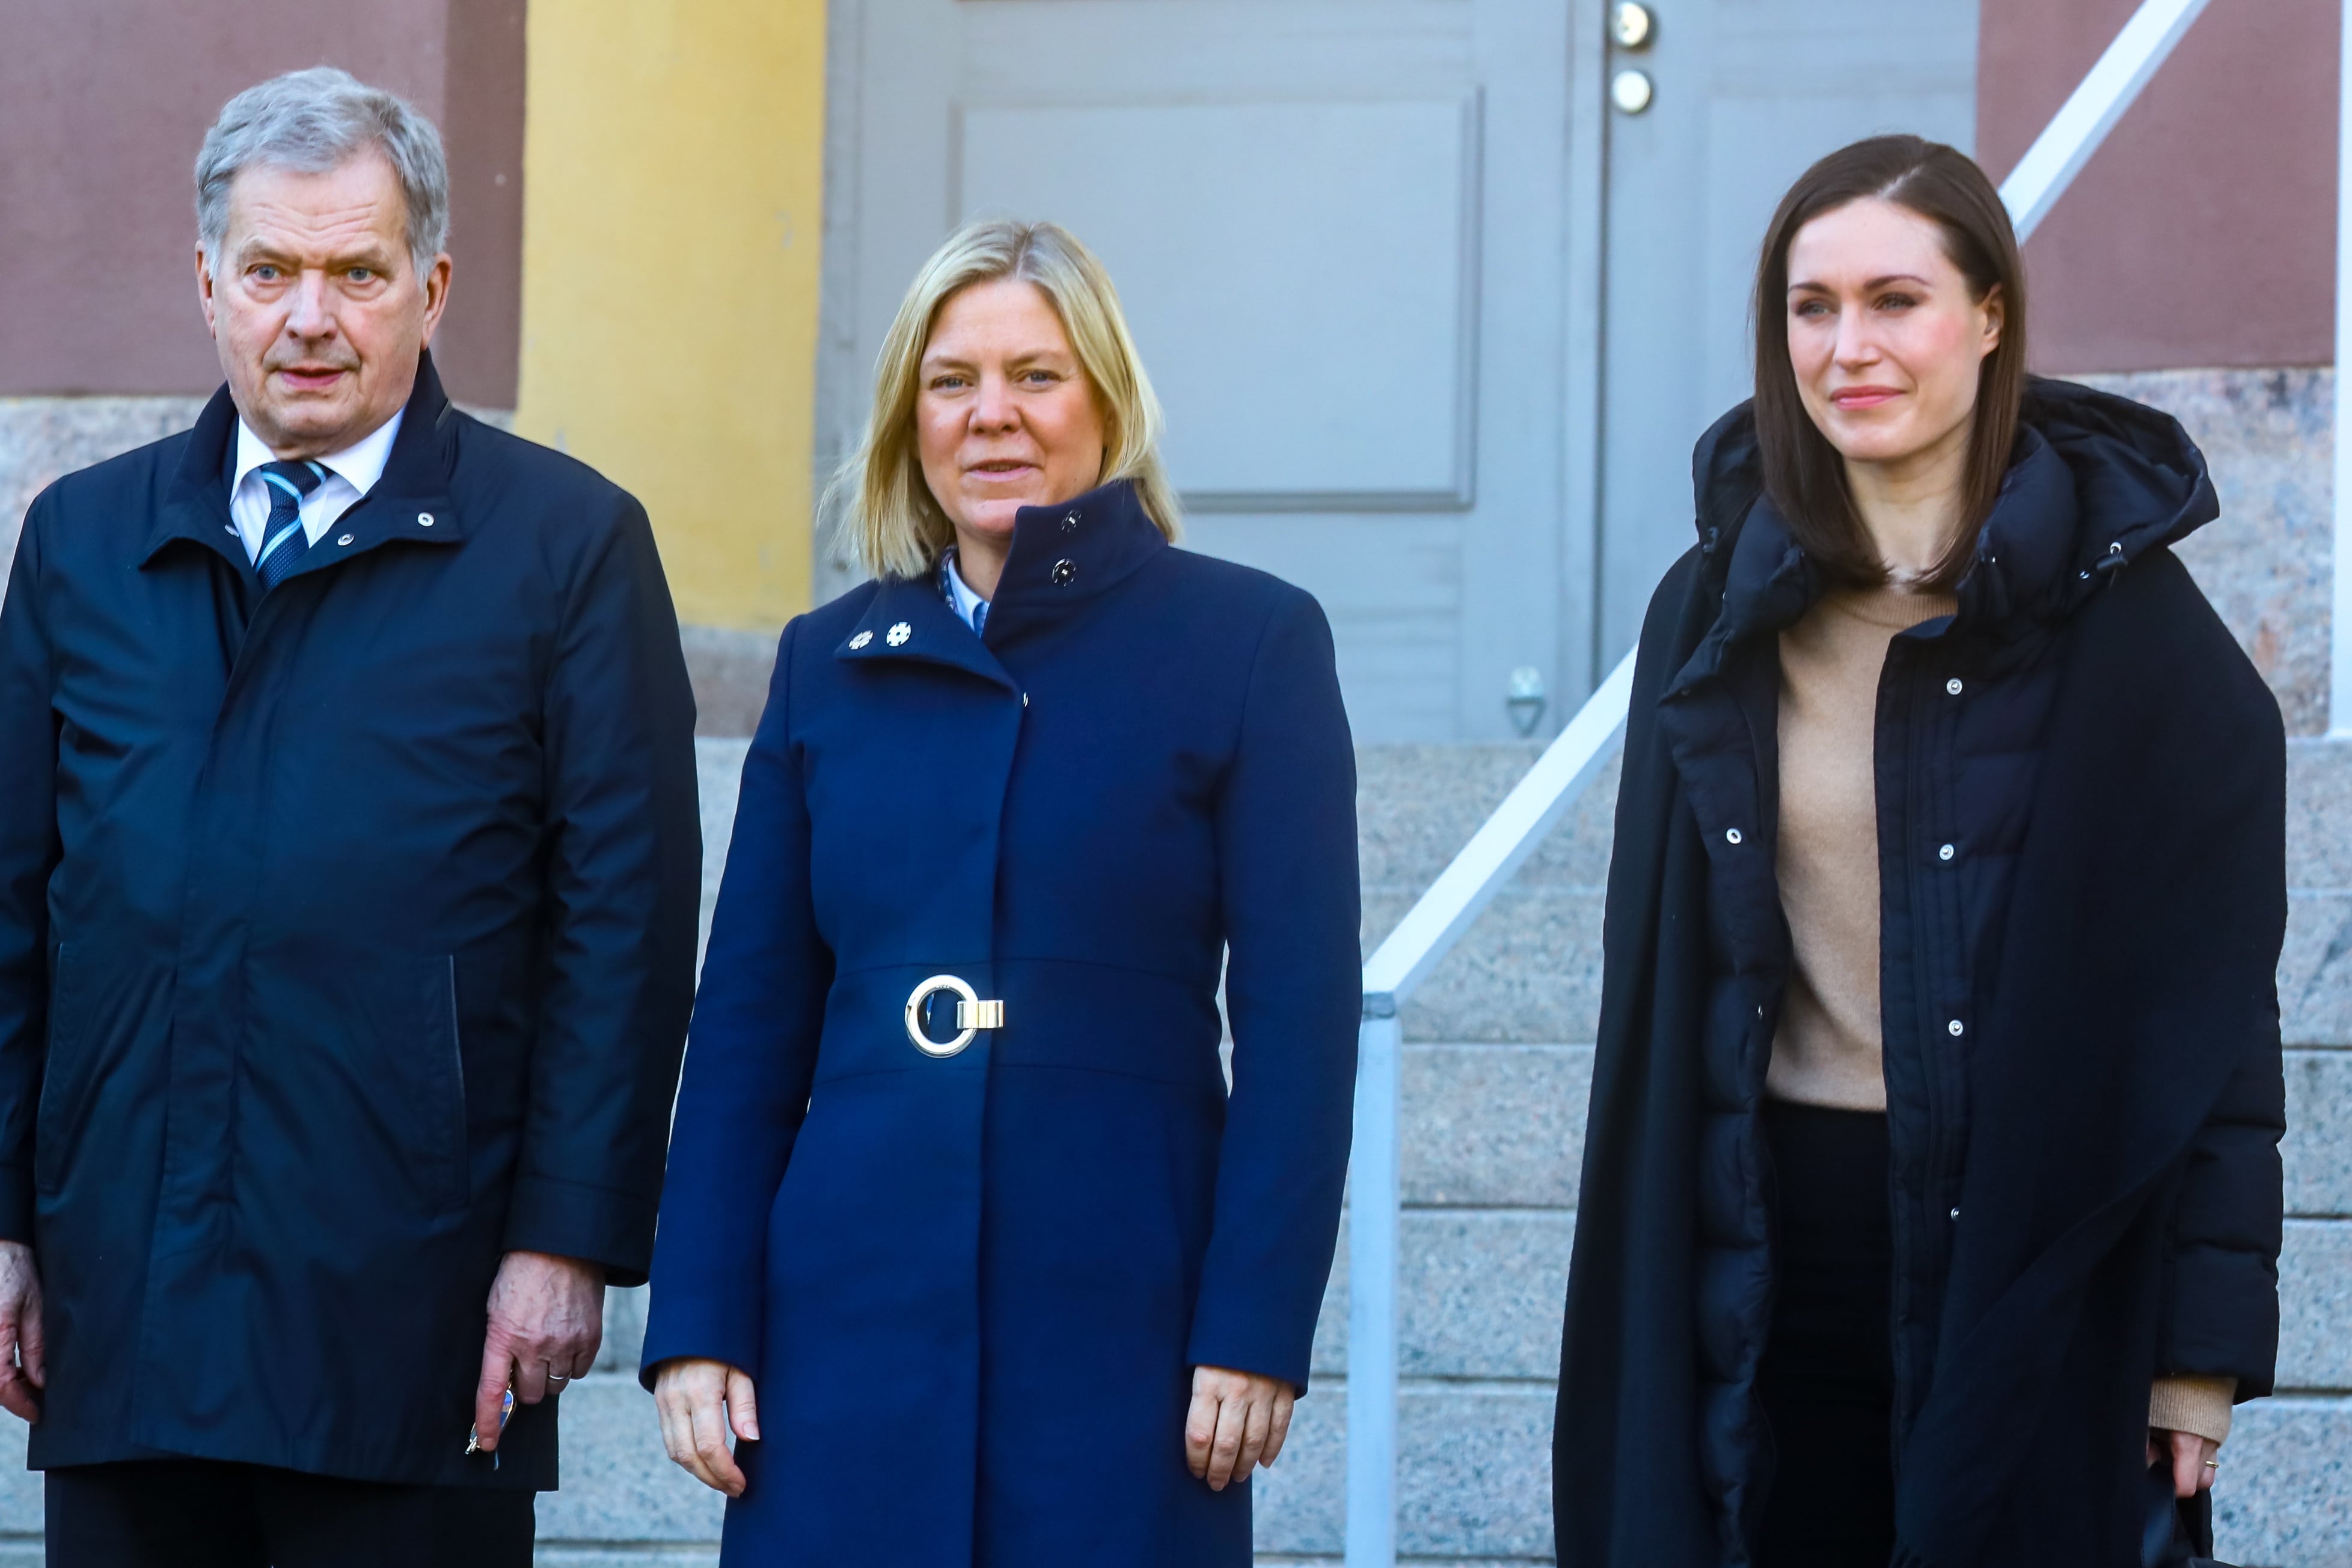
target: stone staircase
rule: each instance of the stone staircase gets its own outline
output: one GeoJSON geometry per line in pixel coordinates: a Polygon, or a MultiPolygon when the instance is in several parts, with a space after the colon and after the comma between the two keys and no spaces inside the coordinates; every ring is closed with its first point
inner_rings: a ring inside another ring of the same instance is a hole
{"type": "MultiPolygon", "coordinates": [[[[1615,779],[1602,777],[1405,1011],[1401,1548],[1415,1564],[1516,1568],[1549,1562],[1549,1452],[1559,1318],[1574,1214],[1598,997],[1600,921],[1615,779]]],[[[2222,1556],[2247,1568],[2352,1568],[2352,745],[2298,738],[2290,753],[2291,928],[2280,979],[2289,1051],[2288,1208],[2280,1396],[2242,1408],[2220,1490],[2222,1556]]],[[[720,1502],[667,1461],[635,1373],[646,1292],[612,1292],[600,1367],[564,1395],[564,1489],[539,1504],[542,1568],[711,1568],[720,1521],[720,1502]]],[[[1370,747],[1360,753],[1367,947],[1400,917],[1535,756],[1533,746],[1370,747]]],[[[1318,1331],[1316,1386],[1301,1405],[1289,1450],[1257,1483],[1260,1564],[1336,1563],[1342,1542],[1347,1345],[1345,1247],[1318,1331]]],[[[704,739],[701,749],[709,885],[714,891],[730,827],[742,740],[704,739]]],[[[33,1568],[40,1560],[38,1479],[0,1462],[0,1568],[33,1568]]]]}
{"type": "MultiPolygon", "coordinates": [[[[1416,1563],[1512,1568],[1550,1562],[1549,1453],[1558,1346],[1598,1003],[1600,921],[1615,776],[1600,780],[1405,1012],[1401,1552],[1416,1563]]],[[[2242,1408],[2220,1495],[2223,1557],[2250,1568],[2352,1568],[2352,746],[2301,738],[2291,743],[2290,850],[2293,914],[2281,982],[2289,1052],[2288,1226],[2280,1397],[2242,1408]]],[[[566,1489],[541,1503],[541,1562],[550,1568],[670,1568],[712,1561],[719,1502],[666,1463],[632,1373],[643,1291],[614,1296],[604,1368],[566,1395],[566,1489]]],[[[1533,746],[1367,748],[1360,754],[1367,946],[1385,933],[1534,758],[1533,746]]],[[[1346,1345],[1345,1246],[1317,1336],[1317,1376],[1281,1464],[1257,1480],[1260,1564],[1336,1563],[1343,1534],[1346,1345]]],[[[711,878],[721,861],[742,742],[701,742],[711,878]]]]}

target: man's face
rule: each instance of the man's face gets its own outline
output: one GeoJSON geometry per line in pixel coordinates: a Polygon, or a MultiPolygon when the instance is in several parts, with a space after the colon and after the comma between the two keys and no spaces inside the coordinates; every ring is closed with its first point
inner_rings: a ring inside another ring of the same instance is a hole
{"type": "Polygon", "coordinates": [[[371,150],[324,174],[304,174],[257,164],[237,174],[230,188],[226,227],[217,258],[197,249],[197,275],[206,316],[234,401],[245,420],[279,459],[315,458],[344,448],[381,426],[404,405],[413,389],[419,354],[429,342],[446,299],[451,262],[444,254],[420,277],[408,254],[404,203],[396,173],[383,154],[371,150]]]}

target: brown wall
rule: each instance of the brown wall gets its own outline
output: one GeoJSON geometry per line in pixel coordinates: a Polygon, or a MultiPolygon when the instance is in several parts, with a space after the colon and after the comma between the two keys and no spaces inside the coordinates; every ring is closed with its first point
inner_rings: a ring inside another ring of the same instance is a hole
{"type": "Polygon", "coordinates": [[[0,0],[0,395],[208,393],[220,377],[194,291],[192,167],[203,133],[228,96],[278,71],[328,62],[404,95],[442,126],[452,161],[455,284],[435,354],[456,396],[471,404],[513,405],[520,324],[524,0],[0,0]]]}
{"type": "MultiPolygon", "coordinates": [[[[2338,7],[2318,0],[2213,0],[2027,246],[2035,368],[2053,373],[2326,363],[2332,362],[2338,7]]],[[[2137,0],[1981,0],[1978,157],[1996,178],[2004,177],[2137,7],[2137,0]]]]}

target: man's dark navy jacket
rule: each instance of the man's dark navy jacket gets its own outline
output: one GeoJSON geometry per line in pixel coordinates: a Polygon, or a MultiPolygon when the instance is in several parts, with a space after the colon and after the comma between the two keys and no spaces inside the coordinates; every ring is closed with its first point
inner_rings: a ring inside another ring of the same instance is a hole
{"type": "Polygon", "coordinates": [[[0,1236],[34,1243],[46,1288],[48,1391],[30,1451],[37,1468],[171,1453],[363,1479],[545,1489],[556,1482],[554,1405],[519,1410],[498,1463],[464,1458],[492,1276],[509,1248],[592,1259],[631,1284],[648,1266],[671,1097],[691,997],[700,860],[689,692],[671,603],[643,509],[589,468],[457,413],[425,360],[383,479],[265,595],[230,521],[226,473],[237,416],[224,390],[190,431],[60,480],[30,508],[0,616],[0,1236]]]}

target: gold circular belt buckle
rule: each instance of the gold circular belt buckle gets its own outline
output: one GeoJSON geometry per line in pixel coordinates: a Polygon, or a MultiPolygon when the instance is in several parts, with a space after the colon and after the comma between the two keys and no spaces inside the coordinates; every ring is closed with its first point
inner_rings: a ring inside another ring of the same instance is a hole
{"type": "Polygon", "coordinates": [[[951,1058],[968,1047],[980,1029],[1002,1027],[1003,1019],[1003,1001],[982,1001],[971,985],[957,976],[942,974],[922,981],[910,994],[904,1011],[905,1028],[912,1044],[921,1052],[935,1058],[951,1058]],[[933,1040],[923,1031],[920,1011],[931,995],[945,991],[958,996],[957,1023],[961,1032],[946,1043],[933,1040]]]}

